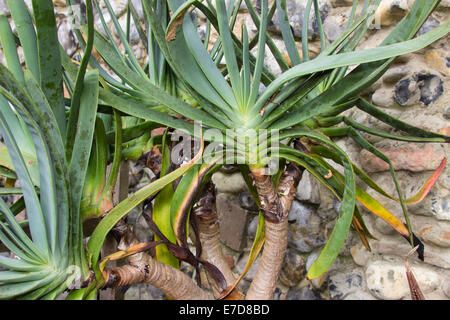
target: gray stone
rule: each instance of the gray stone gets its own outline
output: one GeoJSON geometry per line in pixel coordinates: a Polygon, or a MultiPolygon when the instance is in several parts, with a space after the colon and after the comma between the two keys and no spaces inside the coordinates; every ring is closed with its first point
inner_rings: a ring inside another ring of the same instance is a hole
{"type": "Polygon", "coordinates": [[[336,8],[337,7],[341,7],[352,6],[353,2],[353,0],[330,0],[332,7],[336,8]]]}
{"type": "Polygon", "coordinates": [[[395,99],[400,105],[405,106],[414,105],[420,101],[423,105],[428,106],[441,97],[444,91],[443,86],[443,80],[438,76],[433,74],[415,73],[412,77],[399,81],[395,86],[395,93],[394,95],[395,99]]]}
{"type": "Polygon", "coordinates": [[[216,199],[216,205],[219,218],[220,230],[220,238],[223,243],[232,249],[237,251],[241,250],[245,242],[246,230],[247,226],[248,212],[240,207],[238,199],[236,195],[224,193],[218,193],[216,199]]]}
{"type": "Polygon", "coordinates": [[[151,182],[155,176],[155,175],[151,169],[146,167],[144,168],[143,169],[143,174],[137,185],[135,187],[136,190],[138,190],[145,186],[151,182]]]}
{"type": "Polygon", "coordinates": [[[236,172],[240,170],[239,169],[237,166],[233,165],[231,165],[225,164],[220,167],[219,171],[225,174],[231,174],[236,172]]]}
{"type": "Polygon", "coordinates": [[[132,46],[132,51],[134,55],[138,61],[141,61],[146,58],[146,53],[144,48],[140,42],[138,40],[138,44],[132,46]]]}
{"type": "Polygon", "coordinates": [[[381,26],[389,26],[396,23],[399,19],[405,15],[409,8],[408,0],[386,0],[382,1],[378,10],[379,14],[377,18],[381,24],[381,26]]]}
{"type": "MultiPolygon", "coordinates": [[[[386,256],[399,256],[403,258],[409,253],[411,249],[411,244],[402,237],[398,235],[393,236],[385,236],[381,238],[377,241],[372,241],[371,244],[372,253],[381,255],[386,256]]],[[[429,265],[439,267],[439,268],[450,269],[450,257],[448,254],[448,249],[439,247],[433,245],[429,245],[425,247],[424,258],[425,262],[429,265]]]]}
{"type": "MultiPolygon", "coordinates": [[[[238,260],[235,267],[236,270],[239,275],[242,274],[245,268],[249,258],[249,252],[244,252],[238,260]]],[[[261,257],[260,255],[254,262],[244,277],[244,279],[249,280],[247,281],[252,281],[256,273],[261,257]]]]}
{"type": "Polygon", "coordinates": [[[313,288],[309,286],[307,286],[302,288],[296,289],[290,289],[287,294],[286,299],[287,300],[324,300],[324,299],[318,291],[313,288]]]}
{"type": "Polygon", "coordinates": [[[254,200],[252,195],[248,192],[241,192],[239,195],[239,203],[242,208],[248,210],[248,211],[257,212],[259,211],[259,209],[255,201],[254,200]]]}
{"type": "Polygon", "coordinates": [[[153,286],[148,284],[143,283],[141,284],[137,284],[130,286],[127,290],[124,295],[124,300],[167,300],[166,295],[159,289],[153,286]]]}
{"type": "Polygon", "coordinates": [[[376,218],[375,222],[375,226],[377,230],[381,233],[385,235],[392,235],[396,233],[395,229],[393,229],[390,225],[380,218],[376,218]]]}
{"type": "Polygon", "coordinates": [[[299,184],[295,196],[296,199],[300,201],[309,203],[314,204],[320,204],[320,193],[318,183],[317,181],[309,172],[305,171],[299,184]]]}
{"type": "Polygon", "coordinates": [[[401,80],[404,77],[410,73],[411,69],[409,66],[405,65],[403,66],[398,66],[390,68],[383,76],[382,78],[384,82],[390,84],[394,84],[401,80]]]}
{"type": "MultiPolygon", "coordinates": [[[[139,43],[140,39],[140,37],[136,27],[133,21],[132,20],[130,24],[129,37],[129,41],[131,45],[135,45],[139,43]]],[[[124,33],[126,33],[127,23],[127,19],[126,15],[122,15],[118,20],[121,27],[124,33]]],[[[119,37],[119,35],[116,29],[117,28],[113,28],[113,31],[116,36],[119,37]]]]}
{"type": "Polygon", "coordinates": [[[129,187],[132,189],[138,184],[140,179],[141,179],[143,174],[143,170],[145,166],[144,162],[129,161],[129,187]]]}
{"type": "Polygon", "coordinates": [[[144,12],[141,0],[133,0],[131,1],[133,5],[140,20],[143,20],[144,18],[144,12]]]}
{"type": "Polygon", "coordinates": [[[360,244],[355,244],[350,250],[351,255],[355,263],[360,266],[364,266],[369,262],[371,257],[372,257],[372,253],[365,248],[364,245],[360,244]]]}
{"type": "Polygon", "coordinates": [[[144,284],[141,288],[141,300],[167,300],[167,297],[164,292],[163,292],[159,289],[149,284],[144,284]]]}
{"type": "Polygon", "coordinates": [[[320,252],[319,250],[315,250],[315,251],[309,254],[307,259],[306,264],[305,266],[307,271],[311,268],[312,264],[316,261],[320,254],[320,252]]]}
{"type": "Polygon", "coordinates": [[[148,226],[148,225],[145,219],[142,215],[137,216],[137,220],[134,224],[133,228],[133,232],[138,240],[140,241],[138,242],[149,242],[151,241],[153,237],[153,233],[148,226]]]}
{"type": "Polygon", "coordinates": [[[245,278],[241,280],[237,286],[237,289],[241,292],[247,292],[250,287],[251,282],[247,280],[245,278]]]}
{"type": "Polygon", "coordinates": [[[332,221],[336,219],[336,206],[339,202],[336,198],[335,196],[328,188],[321,184],[319,184],[320,195],[321,201],[320,205],[317,209],[316,213],[324,223],[328,221],[332,221]]]}
{"type": "Polygon", "coordinates": [[[141,288],[141,300],[167,300],[167,296],[164,293],[164,292],[157,288],[153,286],[148,284],[144,284],[141,288]]]}
{"type": "MultiPolygon", "coordinates": [[[[299,0],[293,1],[287,1],[287,10],[289,21],[295,37],[300,38],[302,37],[302,33],[303,23],[306,5],[306,2],[299,0]]],[[[318,23],[314,11],[314,7],[311,8],[308,26],[308,37],[310,40],[314,40],[319,37],[319,32],[318,23]]],[[[275,13],[274,17],[268,27],[269,31],[276,33],[281,34],[277,13],[275,13]]],[[[319,2],[319,10],[322,21],[324,21],[328,14],[330,9],[325,1],[321,0],[319,2]]]]}
{"type": "Polygon", "coordinates": [[[212,175],[212,181],[215,185],[216,189],[218,193],[222,192],[239,194],[238,193],[248,190],[246,183],[241,173],[237,172],[232,174],[225,174],[219,171],[212,175]]]}
{"type": "Polygon", "coordinates": [[[58,31],[58,39],[61,45],[69,56],[72,56],[78,48],[78,41],[75,36],[73,32],[73,27],[69,17],[64,17],[62,20],[61,18],[57,27],[58,31]]]}
{"type": "MultiPolygon", "coordinates": [[[[277,76],[281,74],[282,72],[275,57],[272,53],[269,47],[266,45],[265,51],[264,64],[266,68],[275,75],[277,76]]],[[[287,52],[285,45],[285,43],[281,40],[275,37],[272,39],[276,46],[280,52],[284,57],[288,57],[287,52]]],[[[253,55],[257,56],[258,47],[256,46],[250,51],[253,55]]],[[[262,93],[265,88],[265,86],[261,84],[260,83],[259,92],[260,93],[262,93]]],[[[251,22],[247,21],[247,25],[251,22]]],[[[247,20],[252,20],[249,18],[247,18],[247,20]]]]}
{"type": "Polygon", "coordinates": [[[124,300],[140,300],[140,285],[134,285],[130,287],[129,287],[125,293],[124,296],[124,300]]]}
{"type": "MultiPolygon", "coordinates": [[[[126,12],[128,0],[112,0],[111,2],[110,0],[111,6],[112,8],[116,17],[120,17],[126,12]]],[[[108,14],[107,12],[106,14],[108,14]]],[[[105,10],[106,12],[106,9],[105,10]]]]}
{"type": "Polygon", "coordinates": [[[283,264],[280,275],[280,282],[289,287],[293,287],[299,284],[304,277],[306,272],[305,265],[305,261],[303,257],[292,250],[288,249],[285,255],[283,264]]]}
{"type": "Polygon", "coordinates": [[[334,272],[330,273],[328,283],[328,287],[331,299],[336,300],[342,300],[348,295],[355,292],[362,291],[366,289],[364,274],[361,269],[354,269],[349,272],[334,272]]]}
{"type": "MultiPolygon", "coordinates": [[[[377,261],[372,263],[368,266],[365,274],[368,288],[375,297],[385,300],[398,300],[410,297],[410,289],[406,276],[404,262],[394,263],[396,262],[377,261]]],[[[424,267],[411,266],[419,286],[424,294],[433,291],[439,287],[441,280],[437,273],[424,267]]]]}
{"type": "Polygon", "coordinates": [[[416,76],[419,83],[419,87],[421,95],[420,101],[427,106],[436,101],[442,95],[444,90],[443,87],[443,81],[438,75],[418,73],[416,76]]]}
{"type": "Polygon", "coordinates": [[[423,217],[417,216],[413,221],[412,225],[413,229],[423,242],[444,248],[450,248],[450,222],[444,221],[431,221],[428,217],[423,217]]]}
{"type": "Polygon", "coordinates": [[[411,206],[410,212],[417,215],[433,216],[435,218],[439,220],[446,221],[450,221],[450,198],[443,196],[436,190],[431,190],[427,197],[418,204],[411,206]]]}
{"type": "Polygon", "coordinates": [[[274,293],[273,300],[280,300],[280,299],[282,292],[280,288],[276,287],[274,293]]]}
{"type": "Polygon", "coordinates": [[[321,223],[321,219],[315,214],[316,210],[313,206],[299,202],[294,200],[288,219],[290,220],[288,239],[289,246],[301,252],[305,253],[310,252],[314,249],[324,244],[326,241],[321,223]]]}
{"type": "Polygon", "coordinates": [[[380,88],[373,93],[372,98],[372,103],[376,105],[377,106],[388,108],[392,107],[396,105],[396,101],[394,99],[394,90],[390,88],[380,88]]]}
{"type": "Polygon", "coordinates": [[[342,202],[338,199],[335,196],[333,203],[333,208],[336,214],[339,214],[342,206],[342,202]]]}
{"type": "Polygon", "coordinates": [[[256,235],[257,230],[259,222],[259,216],[256,216],[252,218],[248,226],[247,230],[247,234],[250,239],[254,239],[256,235]]]}
{"type": "Polygon", "coordinates": [[[333,16],[331,15],[327,17],[323,23],[323,28],[326,36],[328,40],[333,41],[337,39],[342,33],[345,29],[345,25],[343,24],[344,20],[343,18],[337,16],[333,16]]]}
{"type": "Polygon", "coordinates": [[[434,17],[432,16],[430,16],[426,21],[418,32],[418,35],[422,35],[436,28],[440,25],[440,21],[434,17]]]}
{"type": "MultiPolygon", "coordinates": [[[[94,23],[96,28],[102,35],[106,37],[107,35],[103,24],[101,18],[99,14],[97,13],[98,14],[94,15],[94,23]]],[[[112,22],[111,18],[107,12],[102,16],[107,27],[112,22]]]]}
{"type": "Polygon", "coordinates": [[[418,83],[414,79],[408,78],[398,82],[395,87],[394,97],[397,103],[403,106],[407,106],[415,104],[419,102],[421,97],[420,92],[418,89],[418,83]]]}

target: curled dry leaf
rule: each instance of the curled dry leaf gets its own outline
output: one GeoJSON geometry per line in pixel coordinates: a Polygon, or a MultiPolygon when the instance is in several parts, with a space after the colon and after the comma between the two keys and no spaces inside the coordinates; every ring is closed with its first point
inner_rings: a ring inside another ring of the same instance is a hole
{"type": "Polygon", "coordinates": [[[405,267],[406,269],[406,274],[411,294],[412,301],[413,300],[425,300],[425,298],[420,288],[412,270],[408,262],[408,260],[409,256],[415,253],[419,247],[420,246],[416,246],[415,248],[410,251],[406,257],[405,267]]]}

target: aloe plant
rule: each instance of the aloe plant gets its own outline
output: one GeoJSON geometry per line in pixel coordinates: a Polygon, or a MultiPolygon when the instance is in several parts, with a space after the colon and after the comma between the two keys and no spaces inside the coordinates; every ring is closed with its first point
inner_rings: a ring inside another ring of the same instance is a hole
{"type": "MultiPolygon", "coordinates": [[[[144,282],[158,286],[170,297],[178,299],[246,298],[251,299],[272,299],[287,244],[287,217],[302,173],[307,170],[331,191],[342,203],[332,234],[318,258],[308,271],[309,280],[322,275],[335,260],[352,225],[368,249],[371,236],[356,205],[357,201],[387,222],[414,246],[420,245],[419,255],[423,260],[423,246],[411,229],[405,205],[423,200],[445,166],[445,160],[415,197],[404,199],[390,160],[363,137],[360,132],[401,141],[448,143],[450,137],[416,128],[389,115],[359,97],[359,93],[380,78],[396,56],[422,49],[449,32],[449,22],[419,37],[415,35],[440,1],[416,0],[408,13],[376,49],[355,50],[372,21],[381,0],[365,1],[361,12],[356,12],[358,0],[354,2],[347,28],[337,40],[329,44],[320,26],[321,52],[317,57],[309,57],[307,28],[303,30],[301,55],[289,25],[285,0],[276,0],[270,8],[267,0],[262,0],[259,13],[250,0],[245,0],[251,17],[258,28],[257,35],[251,40],[245,26],[239,35],[232,33],[241,1],[212,1],[151,0],[142,1],[145,19],[142,25],[130,0],[128,4],[128,27],[124,31],[114,16],[109,1],[105,3],[121,43],[120,47],[104,23],[105,37],[93,29],[91,1],[87,1],[87,20],[77,36],[85,52],[79,66],[54,46],[54,39],[39,38],[40,19],[36,19],[37,36],[33,38],[32,17],[25,13],[23,1],[15,1],[17,15],[12,11],[14,20],[22,18],[28,27],[17,28],[22,45],[58,51],[64,68],[63,79],[71,94],[67,118],[63,122],[52,109],[59,108],[61,97],[39,88],[39,58],[46,54],[26,56],[26,70],[23,78],[13,49],[7,57],[9,71],[1,66],[0,81],[1,93],[20,115],[12,114],[7,102],[2,105],[2,116],[17,120],[3,124],[2,130],[7,137],[11,124],[22,134],[20,140],[11,137],[6,148],[10,155],[39,160],[17,167],[6,161],[1,164],[15,171],[2,170],[12,178],[24,179],[28,186],[25,202],[32,238],[20,238],[22,226],[12,227],[12,214],[2,211],[7,223],[1,226],[18,239],[14,248],[5,236],[1,241],[13,251],[25,257],[32,245],[52,253],[46,257],[59,257],[50,250],[59,242],[42,240],[44,228],[55,239],[64,238],[53,226],[51,193],[65,196],[52,199],[68,199],[65,209],[57,212],[69,222],[61,228],[70,234],[68,250],[59,252],[81,268],[84,281],[91,271],[96,275],[87,279],[86,288],[72,293],[70,298],[87,298],[103,287],[114,287],[144,282]],[[234,164],[242,173],[260,209],[259,225],[245,273],[262,250],[259,267],[247,293],[238,293],[236,287],[243,274],[236,280],[225,262],[220,247],[211,175],[224,162],[234,164]],[[122,159],[137,158],[154,146],[161,149],[162,165],[160,177],[113,207],[100,208],[98,204],[108,199],[116,174],[111,175],[106,183],[105,164],[113,158],[114,169],[122,159]],[[349,159],[348,155],[333,142],[333,137],[346,136],[388,163],[396,186],[398,197],[391,197],[349,159]],[[153,242],[140,244],[122,222],[129,212],[143,202],[145,219],[156,236],[153,242]],[[176,148],[168,142],[178,134],[179,130],[191,135],[201,142],[193,158],[183,165],[173,163],[169,157],[176,148]],[[343,112],[355,107],[405,134],[398,136],[363,126],[344,116],[343,112]],[[357,176],[372,189],[402,204],[405,224],[355,184],[357,176]],[[190,262],[200,272],[200,265],[205,269],[214,294],[206,292],[178,269],[181,261],[190,262]],[[148,64],[142,66],[132,52],[128,36],[132,19],[149,56],[148,64]],[[267,26],[276,11],[290,62],[282,56],[267,31],[267,26]],[[101,249],[108,233],[113,229],[122,236],[120,251],[106,257],[101,257],[101,249]],[[90,236],[85,252],[83,246],[82,217],[103,217],[90,236]],[[265,46],[270,49],[283,72],[276,77],[265,66],[265,46]],[[197,32],[197,20],[190,14],[194,8],[202,12],[207,19],[207,35],[202,39],[197,32]],[[37,205],[38,198],[44,219],[30,221],[29,205],[37,205]],[[49,170],[59,175],[54,180],[55,187],[49,191],[42,181],[49,170]],[[35,136],[43,137],[52,161],[43,162],[42,145],[35,136]],[[109,73],[90,53],[93,46],[114,74],[109,73]],[[129,264],[116,268],[108,268],[108,261],[128,258],[129,264]],[[162,126],[168,128],[163,136],[150,137],[149,130],[162,126]],[[263,139],[248,134],[267,130],[273,134],[263,139]],[[196,246],[195,255],[187,244],[189,234],[196,246]],[[213,28],[220,36],[209,46],[213,28]],[[275,173],[268,170],[273,160],[279,164],[275,173]],[[156,257],[151,257],[146,251],[156,246],[156,257]],[[114,125],[110,126],[103,119],[114,117],[114,125]],[[51,121],[41,121],[44,115],[51,114],[51,121]],[[344,176],[337,171],[338,165],[343,166],[344,176]],[[53,147],[57,141],[62,148],[53,147]],[[86,73],[88,65],[94,69],[86,73]]],[[[308,0],[305,18],[314,9],[321,27],[317,0],[308,0]]],[[[15,48],[10,33],[0,34],[3,47],[15,48]]],[[[29,288],[17,275],[18,287],[29,288]]],[[[45,76],[41,85],[53,80],[45,76]]]]}

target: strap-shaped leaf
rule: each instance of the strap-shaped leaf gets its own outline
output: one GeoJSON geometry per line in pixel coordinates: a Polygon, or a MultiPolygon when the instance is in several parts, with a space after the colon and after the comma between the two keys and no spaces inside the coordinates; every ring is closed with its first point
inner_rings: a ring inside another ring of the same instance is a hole
{"type": "MultiPolygon", "coordinates": [[[[34,245],[28,237],[23,231],[18,223],[15,225],[15,218],[10,218],[7,220],[12,221],[11,226],[0,221],[0,240],[2,244],[18,257],[22,260],[28,263],[35,264],[39,262],[45,263],[45,258],[40,257],[39,254],[34,245]]],[[[4,214],[8,216],[8,213],[4,214]]]]}
{"type": "Polygon", "coordinates": [[[30,222],[33,227],[30,230],[34,242],[39,250],[43,253],[48,256],[48,236],[43,213],[39,204],[39,199],[36,193],[29,171],[28,171],[23,157],[19,149],[12,133],[0,109],[0,131],[7,147],[11,158],[15,166],[15,170],[18,177],[21,182],[25,201],[27,208],[28,208],[27,215],[30,222]]]}
{"type": "Polygon", "coordinates": [[[426,138],[435,138],[441,140],[436,140],[436,142],[450,142],[450,137],[444,135],[429,131],[424,130],[414,126],[408,124],[384,112],[375,106],[369,103],[363,99],[357,99],[356,106],[360,109],[366,112],[381,121],[388,124],[398,130],[408,133],[409,135],[426,138]]]}
{"type": "MultiPolygon", "coordinates": [[[[239,101],[240,93],[234,91],[235,80],[233,75],[232,88],[226,81],[206,50],[198,35],[197,30],[194,25],[189,16],[186,16],[182,25],[184,36],[186,40],[186,44],[189,48],[198,65],[202,70],[205,77],[207,77],[211,84],[227,103],[227,104],[236,109],[239,101]]],[[[234,54],[234,47],[233,42],[227,44],[227,46],[232,48],[226,50],[227,54],[234,54]],[[233,48],[233,51],[230,50],[233,48]]],[[[233,74],[237,72],[237,64],[235,61],[236,69],[233,74]]]]}
{"type": "Polygon", "coordinates": [[[90,259],[91,265],[94,270],[98,270],[97,262],[98,262],[100,251],[106,236],[111,229],[115,226],[117,222],[127,214],[135,207],[141,203],[150,196],[161,190],[168,184],[177,179],[189,170],[194,164],[200,160],[203,150],[203,139],[202,141],[202,147],[198,154],[188,163],[144,187],[120,203],[110,211],[106,217],[102,219],[93,232],[88,243],[88,251],[90,255],[90,259]]]}
{"type": "Polygon", "coordinates": [[[22,295],[35,289],[46,285],[50,283],[57,278],[56,274],[51,273],[43,278],[36,280],[18,283],[5,284],[1,286],[1,290],[0,299],[8,299],[22,295]]]}
{"type": "Polygon", "coordinates": [[[194,126],[190,123],[181,119],[178,119],[167,114],[156,111],[144,106],[135,99],[131,97],[127,99],[119,97],[104,89],[100,88],[99,95],[100,93],[100,99],[112,107],[126,114],[139,118],[155,122],[163,125],[182,130],[191,134],[194,134],[194,126]]]}
{"type": "Polygon", "coordinates": [[[22,82],[24,81],[23,76],[23,71],[18,57],[15,39],[10,26],[9,21],[5,15],[0,15],[0,40],[3,50],[3,51],[8,67],[15,76],[22,82]]]}
{"type": "MultiPolygon", "coordinates": [[[[286,60],[280,51],[268,32],[267,31],[265,35],[267,42],[266,43],[282,71],[289,69],[289,66],[286,60]]],[[[258,30],[261,30],[261,21],[251,0],[245,0],[251,18],[258,30]]],[[[271,21],[276,9],[276,2],[273,2],[272,6],[267,16],[267,22],[271,21]]],[[[251,49],[254,45],[261,43],[260,40],[262,36],[259,31],[258,32],[250,46],[251,49]]],[[[268,76],[272,80],[275,78],[274,75],[269,72],[263,67],[264,70],[263,74],[268,76]]],[[[262,78],[264,84],[267,85],[268,83],[264,81],[264,75],[262,78]]]]}
{"type": "Polygon", "coordinates": [[[239,75],[239,69],[237,63],[236,54],[234,50],[234,46],[229,25],[228,24],[228,18],[227,11],[224,0],[217,0],[216,3],[216,10],[219,26],[219,33],[221,40],[223,50],[227,68],[232,88],[237,101],[241,104],[243,103],[243,97],[239,83],[240,76],[239,75]]]}
{"type": "Polygon", "coordinates": [[[286,0],[276,0],[277,6],[277,14],[283,39],[288,53],[293,66],[297,65],[301,63],[301,59],[292,31],[291,27],[289,23],[286,4],[286,0]]]}
{"type": "Polygon", "coordinates": [[[0,271],[0,282],[5,283],[19,283],[37,280],[44,278],[48,275],[49,275],[51,271],[47,270],[42,270],[44,271],[27,272],[7,271],[0,271]]]}
{"type": "Polygon", "coordinates": [[[193,107],[177,98],[169,94],[157,86],[153,85],[148,79],[143,77],[128,67],[111,49],[111,45],[102,35],[97,32],[95,39],[95,47],[110,66],[122,79],[139,91],[145,97],[147,97],[147,101],[142,101],[141,103],[152,103],[156,102],[165,105],[174,111],[183,115],[197,121],[202,122],[206,125],[218,128],[226,128],[223,124],[203,111],[193,107]]]}
{"type": "MultiPolygon", "coordinates": [[[[152,218],[158,229],[164,237],[164,239],[174,244],[177,242],[176,235],[172,225],[171,212],[170,213],[171,203],[174,199],[174,188],[172,184],[167,184],[158,194],[154,199],[153,212],[152,218]]],[[[165,244],[161,244],[156,247],[156,259],[175,268],[179,268],[180,263],[169,250],[165,244]]],[[[161,164],[161,176],[167,174],[171,165],[171,151],[167,143],[167,129],[163,136],[163,144],[161,150],[162,155],[161,164]]],[[[155,241],[164,240],[157,235],[155,237],[155,241]]],[[[187,174],[192,170],[191,168],[187,174]]]]}
{"type": "Polygon", "coordinates": [[[303,136],[312,138],[333,148],[339,155],[343,162],[345,173],[345,178],[344,189],[339,217],[336,222],[331,235],[327,243],[319,256],[309,269],[307,275],[308,279],[313,279],[318,277],[324,273],[332,265],[345,241],[353,216],[355,205],[355,195],[356,191],[355,178],[351,162],[346,153],[335,144],[322,135],[308,130],[298,129],[292,129],[280,134],[280,138],[281,140],[288,137],[299,137],[303,136]]]}
{"type": "Polygon", "coordinates": [[[247,100],[247,109],[251,110],[253,105],[257,99],[257,96],[259,92],[260,84],[263,70],[265,54],[266,32],[268,24],[268,16],[267,12],[268,8],[268,0],[263,0],[261,3],[261,19],[259,25],[260,29],[258,41],[258,50],[256,62],[255,69],[253,73],[253,82],[252,82],[250,95],[247,100]]]}
{"type": "Polygon", "coordinates": [[[71,159],[72,153],[74,146],[74,141],[73,137],[75,136],[77,128],[76,126],[78,122],[80,107],[80,102],[84,84],[84,79],[90,58],[94,40],[94,21],[92,9],[92,2],[87,0],[86,7],[87,29],[87,41],[84,52],[77,75],[75,85],[72,96],[67,126],[67,132],[65,138],[65,150],[67,155],[67,159],[71,159]]]}
{"type": "Polygon", "coordinates": [[[65,108],[63,93],[63,78],[61,70],[61,62],[55,16],[52,0],[32,0],[33,10],[37,36],[37,43],[39,58],[40,83],[43,91],[55,114],[60,131],[64,135],[66,129],[65,108]]]}
{"type": "Polygon", "coordinates": [[[303,62],[310,61],[309,52],[308,30],[309,28],[309,19],[313,0],[308,0],[306,6],[304,13],[302,25],[302,46],[303,62]]]}
{"type": "Polygon", "coordinates": [[[187,231],[191,207],[199,190],[201,187],[203,179],[210,169],[214,167],[219,158],[215,158],[211,162],[200,165],[196,165],[183,176],[174,193],[173,199],[170,208],[171,223],[175,232],[177,243],[186,248],[188,247],[187,242],[187,237],[188,233],[187,231]]]}
{"type": "MultiPolygon", "coordinates": [[[[400,234],[409,242],[411,237],[413,240],[413,246],[419,246],[418,255],[419,253],[419,257],[423,262],[424,258],[424,245],[415,235],[411,233],[406,225],[392,213],[384,207],[375,199],[366,192],[360,188],[356,186],[356,199],[365,207],[372,213],[376,215],[386,222],[400,234]]],[[[344,181],[343,176],[336,170],[330,166],[328,166],[332,172],[339,180],[344,181]]]]}
{"type": "MultiPolygon", "coordinates": [[[[427,180],[420,190],[413,196],[405,200],[405,204],[416,204],[422,201],[427,195],[444,170],[446,165],[446,158],[443,158],[439,166],[431,176],[427,180]]],[[[353,163],[353,167],[356,174],[363,181],[371,188],[376,191],[382,195],[395,201],[399,201],[399,199],[394,197],[390,195],[373,181],[368,175],[353,163]]],[[[325,147],[321,146],[311,146],[311,151],[314,153],[326,158],[330,159],[339,164],[342,164],[340,158],[333,152],[329,149],[325,147]]]]}
{"type": "Polygon", "coordinates": [[[38,84],[30,72],[25,71],[25,86],[31,102],[23,107],[27,112],[22,109],[21,114],[23,117],[28,112],[33,119],[40,124],[39,127],[43,132],[43,136],[46,145],[49,149],[50,162],[54,168],[54,187],[58,228],[57,235],[59,239],[58,242],[60,247],[59,250],[64,253],[67,242],[68,232],[69,210],[68,179],[68,171],[64,149],[63,139],[59,132],[58,126],[54,114],[38,84]]]}
{"type": "Polygon", "coordinates": [[[27,263],[27,262],[16,259],[13,259],[8,257],[0,256],[0,266],[10,270],[20,271],[29,272],[39,270],[43,266],[39,266],[27,263]]]}
{"type": "Polygon", "coordinates": [[[37,81],[40,81],[39,60],[37,42],[37,38],[31,15],[30,14],[24,0],[7,0],[8,7],[11,13],[22,47],[27,68],[29,69],[37,81]]]}

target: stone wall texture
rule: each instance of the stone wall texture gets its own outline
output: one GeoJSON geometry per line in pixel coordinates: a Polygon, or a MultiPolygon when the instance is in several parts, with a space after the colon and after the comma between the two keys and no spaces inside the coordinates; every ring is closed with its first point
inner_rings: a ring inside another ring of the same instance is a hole
{"type": "MultiPolygon", "coordinates": [[[[378,240],[370,240],[371,252],[363,246],[356,233],[351,232],[335,263],[325,275],[311,281],[307,280],[305,274],[318,255],[328,239],[339,211],[339,203],[335,197],[306,172],[302,179],[289,217],[290,223],[289,246],[274,299],[309,300],[325,299],[350,300],[407,300],[411,298],[405,271],[405,259],[411,246],[387,224],[360,207],[368,228],[378,240]]],[[[384,76],[363,93],[364,97],[383,110],[401,120],[425,129],[450,135],[450,63],[449,36],[418,52],[398,57],[384,76]]],[[[410,256],[409,262],[426,299],[450,299],[450,165],[445,170],[432,190],[422,202],[408,207],[413,230],[425,244],[425,261],[421,262],[414,256],[410,256]]],[[[237,276],[244,270],[257,227],[257,211],[240,173],[231,172],[228,168],[214,175],[221,226],[221,239],[228,259],[237,276]]],[[[409,143],[401,143],[367,135],[368,140],[392,159],[406,198],[416,193],[444,158],[450,158],[449,145],[409,143]]],[[[368,32],[359,48],[376,47],[408,10],[413,2],[407,0],[382,0],[373,29],[368,32]]],[[[364,151],[349,138],[337,140],[338,145],[348,152],[353,162],[370,174],[372,179],[385,190],[395,196],[395,189],[387,164],[364,151]]],[[[353,0],[320,0],[319,5],[325,32],[329,40],[335,40],[344,29],[353,0]]],[[[59,33],[61,43],[70,55],[77,55],[78,45],[68,22],[67,9],[62,1],[54,1],[57,5],[59,33]]],[[[288,0],[288,11],[295,36],[301,37],[306,0],[288,0]]],[[[450,18],[450,1],[444,0],[419,32],[424,34],[450,18]]],[[[125,295],[125,299],[165,299],[160,291],[148,285],[132,286],[125,295]]],[[[345,114],[351,119],[369,127],[390,130],[386,125],[358,110],[352,109],[345,114]]],[[[310,41],[310,56],[316,55],[320,49],[317,22],[312,15],[308,26],[310,41]]],[[[398,203],[367,189],[370,194],[402,219],[402,212],[398,203]]],[[[243,4],[235,28],[246,25],[252,36],[257,30],[243,4]]],[[[110,0],[120,23],[126,23],[126,0],[110,0]]],[[[132,30],[130,34],[134,52],[141,61],[145,61],[145,54],[136,31],[132,30]]],[[[277,20],[276,16],[268,29],[280,50],[285,53],[277,20]]],[[[259,260],[255,264],[239,285],[243,289],[248,288],[259,260]]],[[[277,74],[281,73],[272,55],[267,51],[267,67],[277,74]]],[[[0,0],[0,13],[8,14],[4,0],[0,0]]],[[[133,0],[139,15],[143,15],[140,1],[133,0]]],[[[103,29],[96,14],[96,26],[103,29]]],[[[141,228],[144,238],[149,235],[141,228]]],[[[301,52],[301,40],[298,45],[301,52]]]]}

